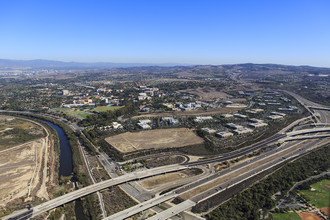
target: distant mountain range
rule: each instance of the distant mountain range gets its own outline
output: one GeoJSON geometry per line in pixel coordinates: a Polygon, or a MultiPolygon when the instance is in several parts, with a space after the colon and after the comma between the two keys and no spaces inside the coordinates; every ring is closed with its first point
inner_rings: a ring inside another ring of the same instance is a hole
{"type": "Polygon", "coordinates": [[[269,69],[273,69],[282,68],[294,70],[329,70],[329,68],[308,66],[295,66],[291,65],[269,64],[257,64],[249,63],[237,64],[215,65],[194,65],[178,63],[123,63],[101,62],[88,63],[86,62],[68,62],[49,60],[38,59],[34,60],[20,60],[4,59],[0,59],[0,70],[63,70],[72,70],[95,69],[120,68],[135,67],[174,67],[181,66],[185,67],[190,66],[218,66],[229,67],[240,66],[246,69],[255,70],[256,67],[259,70],[263,68],[269,69]]]}
{"type": "Polygon", "coordinates": [[[71,69],[90,69],[109,68],[130,67],[153,66],[171,66],[186,65],[188,64],[170,63],[123,63],[101,62],[90,63],[80,62],[68,62],[49,60],[38,59],[34,60],[18,60],[4,59],[0,59],[0,70],[20,69],[24,69],[28,70],[29,69],[33,70],[34,69],[56,69],[60,70],[71,69]]]}

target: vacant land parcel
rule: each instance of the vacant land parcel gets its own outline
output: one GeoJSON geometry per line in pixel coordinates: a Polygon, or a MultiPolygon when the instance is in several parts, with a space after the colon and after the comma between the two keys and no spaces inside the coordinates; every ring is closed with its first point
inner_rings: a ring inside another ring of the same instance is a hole
{"type": "Polygon", "coordinates": [[[201,97],[202,100],[207,100],[217,98],[226,99],[232,96],[226,93],[221,91],[217,91],[216,89],[212,88],[202,88],[198,87],[200,88],[192,89],[180,90],[180,92],[184,92],[196,95],[200,97],[201,97]]]}
{"type": "Polygon", "coordinates": [[[175,128],[173,129],[161,129],[145,131],[132,133],[128,132],[114,136],[106,138],[106,141],[119,151],[123,153],[127,153],[140,150],[153,149],[175,148],[203,143],[203,139],[199,137],[191,130],[184,128],[175,128]]]}
{"type": "Polygon", "coordinates": [[[43,129],[40,129],[40,127],[33,123],[29,121],[7,116],[0,115],[0,150],[8,149],[9,148],[16,145],[24,143],[28,141],[34,140],[38,138],[40,138],[44,136],[43,129]]]}
{"type": "Polygon", "coordinates": [[[44,126],[36,122],[24,119],[13,118],[9,121],[8,119],[1,124],[3,130],[7,127],[7,131],[3,132],[4,136],[0,136],[0,140],[12,140],[0,144],[0,214],[9,207],[14,206],[28,200],[34,200],[36,196],[41,199],[49,199],[47,188],[54,181],[54,169],[55,157],[53,147],[53,142],[51,136],[44,126]],[[14,128],[9,131],[8,128],[14,128]],[[19,143],[19,145],[14,145],[15,143],[19,143]],[[44,137],[44,133],[48,134],[44,137]]]}

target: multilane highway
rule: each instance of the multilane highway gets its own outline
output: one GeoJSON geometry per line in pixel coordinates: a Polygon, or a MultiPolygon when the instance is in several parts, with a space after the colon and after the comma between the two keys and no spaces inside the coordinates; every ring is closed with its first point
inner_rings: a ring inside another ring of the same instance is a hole
{"type": "Polygon", "coordinates": [[[302,154],[314,148],[319,144],[329,143],[329,140],[319,140],[312,143],[305,142],[305,144],[299,143],[291,143],[279,148],[270,151],[255,158],[230,168],[224,170],[201,179],[171,191],[165,194],[139,204],[108,217],[106,220],[115,220],[124,219],[155,206],[179,196],[192,202],[180,204],[171,208],[152,217],[151,219],[167,219],[181,212],[190,208],[196,204],[205,200],[235,185],[275,166],[302,154]]]}
{"type": "Polygon", "coordinates": [[[265,154],[236,166],[234,167],[215,174],[198,182],[193,183],[180,188],[175,191],[175,192],[187,201],[193,201],[183,205],[179,204],[169,209],[151,217],[152,220],[165,220],[179,213],[177,211],[184,211],[191,208],[196,204],[208,199],[214,195],[219,194],[232,187],[259,174],[268,170],[291,159],[318,147],[330,143],[329,139],[324,139],[311,142],[305,142],[305,144],[299,143],[291,143],[287,146],[275,149],[265,154]],[[201,193],[198,192],[198,188],[204,188],[205,190],[201,193]],[[224,179],[220,185],[221,179],[224,179]],[[191,195],[189,197],[189,190],[191,195]],[[186,198],[188,193],[188,198],[186,198]]]}

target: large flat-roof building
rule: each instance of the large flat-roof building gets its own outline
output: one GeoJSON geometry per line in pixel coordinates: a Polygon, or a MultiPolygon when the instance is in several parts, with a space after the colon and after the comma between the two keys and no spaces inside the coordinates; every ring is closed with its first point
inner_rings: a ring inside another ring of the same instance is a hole
{"type": "Polygon", "coordinates": [[[286,114],[277,112],[271,112],[271,115],[278,115],[283,117],[287,115],[286,114]]]}
{"type": "Polygon", "coordinates": [[[222,114],[221,117],[226,118],[230,118],[234,116],[231,114],[222,114]]]}
{"type": "Polygon", "coordinates": [[[235,123],[228,123],[226,126],[232,129],[242,129],[243,127],[244,126],[233,124],[235,123]]]}
{"type": "Polygon", "coordinates": [[[143,129],[151,129],[151,126],[147,124],[141,123],[137,123],[137,125],[143,129]]]}
{"type": "Polygon", "coordinates": [[[256,109],[250,109],[258,113],[259,112],[263,112],[265,110],[263,109],[258,108],[256,109]]]}
{"type": "Polygon", "coordinates": [[[237,113],[232,115],[236,116],[235,117],[243,119],[244,119],[248,117],[245,115],[240,114],[237,113]]]}
{"type": "Polygon", "coordinates": [[[250,121],[248,122],[257,123],[261,123],[264,121],[259,119],[253,118],[252,118],[248,120],[250,121]]]}
{"type": "Polygon", "coordinates": [[[214,118],[211,116],[197,116],[196,119],[193,120],[196,122],[201,122],[205,120],[211,120],[214,118]]]}
{"type": "Polygon", "coordinates": [[[234,130],[234,133],[239,134],[243,134],[252,133],[253,131],[254,130],[244,127],[242,129],[238,129],[234,130]]]}
{"type": "Polygon", "coordinates": [[[136,124],[143,129],[151,129],[151,126],[147,123],[151,123],[151,120],[149,119],[142,119],[144,120],[139,120],[139,123],[136,124]]]}
{"type": "Polygon", "coordinates": [[[268,124],[267,123],[259,122],[257,123],[250,123],[248,124],[250,127],[257,128],[268,126],[268,124]]]}
{"type": "Polygon", "coordinates": [[[216,136],[222,138],[226,138],[230,137],[234,135],[232,132],[220,132],[216,133],[216,136]]]}
{"type": "Polygon", "coordinates": [[[273,120],[283,119],[283,116],[277,115],[271,115],[266,118],[273,120]]]}
{"type": "Polygon", "coordinates": [[[206,132],[211,134],[212,133],[216,133],[216,130],[215,129],[207,128],[202,128],[201,130],[205,131],[206,132]]]}

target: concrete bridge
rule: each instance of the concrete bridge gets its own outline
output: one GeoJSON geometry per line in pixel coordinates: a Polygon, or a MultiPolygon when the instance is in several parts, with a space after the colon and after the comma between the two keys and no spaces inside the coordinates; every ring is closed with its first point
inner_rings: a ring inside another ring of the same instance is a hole
{"type": "Polygon", "coordinates": [[[307,129],[295,131],[289,132],[287,134],[288,137],[299,135],[307,134],[312,133],[324,132],[328,132],[330,131],[330,127],[326,127],[328,128],[317,128],[307,129]]]}
{"type": "Polygon", "coordinates": [[[318,139],[323,138],[330,137],[330,134],[327,134],[323,135],[310,135],[306,136],[290,137],[284,138],[278,141],[281,142],[285,142],[292,141],[301,140],[314,139],[318,139]]]}
{"type": "MultiPolygon", "coordinates": [[[[66,194],[39,205],[32,208],[27,212],[25,209],[20,212],[16,212],[4,218],[5,219],[17,219],[17,217],[25,214],[26,213],[31,217],[33,217],[53,209],[59,206],[75,200],[79,198],[110,187],[124,183],[149,177],[177,171],[187,169],[187,166],[179,165],[171,165],[167,166],[145,170],[131,173],[112,179],[93,184],[83,188],[66,194]]],[[[21,219],[25,219],[24,217],[21,219]]]]}
{"type": "Polygon", "coordinates": [[[317,106],[307,106],[308,108],[317,110],[321,110],[330,111],[330,108],[317,106]]]}

